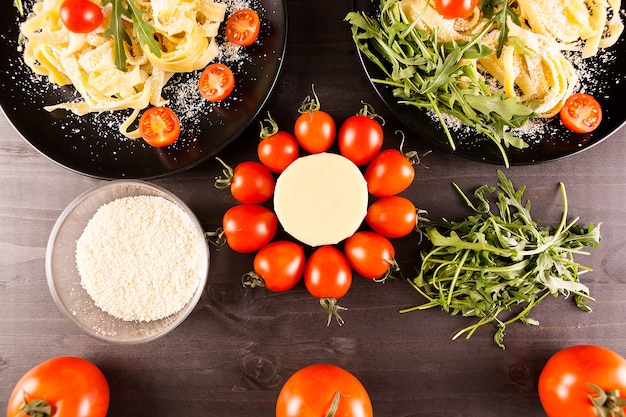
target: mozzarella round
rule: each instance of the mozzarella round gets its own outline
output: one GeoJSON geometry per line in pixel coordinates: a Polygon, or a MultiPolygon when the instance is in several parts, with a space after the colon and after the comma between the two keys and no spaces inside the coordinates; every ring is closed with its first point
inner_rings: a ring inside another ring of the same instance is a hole
{"type": "Polygon", "coordinates": [[[368,202],[367,184],[361,172],[355,164],[343,156],[332,153],[319,153],[301,157],[289,165],[277,179],[274,195],[274,209],[280,223],[286,232],[303,243],[313,247],[336,244],[352,235],[360,227],[367,212],[368,202]]]}

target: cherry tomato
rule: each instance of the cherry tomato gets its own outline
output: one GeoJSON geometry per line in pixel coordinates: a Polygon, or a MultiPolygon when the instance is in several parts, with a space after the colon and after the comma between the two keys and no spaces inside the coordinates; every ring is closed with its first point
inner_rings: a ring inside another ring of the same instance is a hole
{"type": "Polygon", "coordinates": [[[576,93],[569,97],[566,101],[560,112],[560,118],[563,124],[570,130],[577,133],[588,133],[596,129],[599,125],[602,119],[602,110],[600,105],[596,99],[590,95],[582,93],[576,93]]]}
{"type": "Polygon", "coordinates": [[[235,44],[243,46],[248,46],[255,42],[258,36],[260,28],[260,20],[258,15],[253,9],[241,9],[232,14],[227,20],[226,25],[226,34],[227,40],[235,44]]]}
{"type": "Polygon", "coordinates": [[[103,13],[101,7],[94,3],[88,0],[65,0],[60,7],[59,12],[61,20],[66,28],[70,31],[76,33],[88,33],[99,27],[103,20],[103,13]]]}
{"type": "Polygon", "coordinates": [[[338,249],[333,246],[321,246],[314,251],[309,258],[306,264],[304,274],[304,282],[306,287],[310,294],[319,299],[322,306],[329,311],[328,324],[329,326],[333,316],[335,317],[340,325],[344,323],[337,311],[344,309],[337,305],[337,299],[343,297],[348,291],[352,282],[352,271],[348,261],[343,253],[338,249]]]}
{"type": "Polygon", "coordinates": [[[7,417],[46,415],[37,413],[30,408],[38,405],[51,407],[49,411],[49,416],[60,417],[106,417],[109,406],[110,396],[109,386],[105,377],[98,367],[85,359],[67,356],[54,358],[41,363],[30,370],[18,381],[8,401],[7,417]]]}
{"type": "Polygon", "coordinates": [[[417,222],[417,210],[414,204],[406,198],[401,196],[392,195],[392,196],[383,197],[373,202],[368,208],[365,220],[368,225],[376,232],[388,238],[398,238],[403,237],[416,230],[417,222]]]}
{"type": "Polygon", "coordinates": [[[369,395],[363,385],[354,375],[342,368],[329,364],[314,364],[303,368],[292,375],[282,387],[277,400],[276,409],[276,417],[332,416],[337,417],[373,417],[373,409],[369,395]]]}
{"type": "Polygon", "coordinates": [[[260,249],[271,241],[276,233],[278,225],[278,221],[276,216],[273,211],[263,206],[244,204],[231,207],[223,216],[223,231],[227,243],[234,251],[242,253],[249,253],[260,249]]]}
{"type": "Polygon", "coordinates": [[[302,276],[304,271],[306,261],[303,247],[291,241],[276,241],[270,243],[259,250],[254,259],[254,272],[244,276],[244,285],[248,284],[253,287],[258,286],[263,286],[272,291],[277,292],[281,292],[286,291],[292,288],[298,283],[302,276]]]}
{"type": "Polygon", "coordinates": [[[377,154],[367,167],[364,175],[367,185],[369,193],[375,196],[380,197],[395,195],[403,191],[409,187],[413,181],[415,175],[415,171],[412,163],[403,153],[395,149],[386,149],[377,154]]]}
{"type": "Polygon", "coordinates": [[[218,178],[216,181],[216,187],[221,188],[229,187],[232,195],[235,199],[241,203],[248,204],[260,204],[266,202],[272,197],[275,186],[275,180],[271,172],[265,166],[258,162],[252,161],[241,162],[234,170],[217,157],[219,162],[223,164],[225,168],[224,170],[225,178],[218,178]]]}
{"type": "Polygon", "coordinates": [[[475,9],[477,1],[475,0],[436,0],[435,3],[436,9],[439,14],[448,19],[459,18],[465,19],[471,16],[475,9]]]}
{"type": "Polygon", "coordinates": [[[267,120],[270,124],[269,128],[262,125],[261,135],[260,133],[261,140],[258,146],[257,153],[260,161],[271,171],[276,173],[280,173],[299,157],[299,147],[297,142],[293,135],[285,131],[280,131],[277,125],[269,114],[267,120]]]}
{"type": "MultiPolygon", "coordinates": [[[[596,417],[602,415],[611,416],[619,414],[597,412],[589,395],[596,396],[597,394],[591,384],[608,393],[609,398],[615,399],[616,389],[622,397],[622,401],[626,401],[624,397],[626,390],[626,359],[614,352],[603,347],[592,345],[577,345],[562,349],[553,355],[546,363],[540,375],[538,383],[538,392],[541,403],[548,417],[596,417]]],[[[622,412],[626,412],[626,406],[621,405],[622,412]]]]}
{"type": "Polygon", "coordinates": [[[397,270],[397,264],[395,260],[395,250],[391,242],[385,237],[377,233],[368,231],[361,231],[355,233],[344,242],[344,251],[349,262],[353,269],[360,275],[365,278],[372,279],[385,279],[390,276],[392,272],[397,270]]]}
{"type": "Polygon", "coordinates": [[[204,69],[199,78],[199,91],[203,97],[212,102],[218,102],[223,100],[231,94],[234,88],[235,83],[235,79],[234,75],[228,66],[220,63],[214,63],[209,65],[204,69]]]}
{"type": "Polygon", "coordinates": [[[166,107],[149,107],[142,115],[139,122],[139,128],[141,136],[149,145],[156,147],[162,147],[171,145],[180,137],[180,121],[174,112],[170,109],[166,107]]]}
{"type": "Polygon", "coordinates": [[[382,127],[366,110],[361,113],[350,117],[342,124],[338,134],[338,143],[340,154],[349,159],[358,166],[364,165],[370,162],[380,150],[383,144],[384,135],[382,127]]]}
{"type": "Polygon", "coordinates": [[[294,127],[294,136],[302,148],[310,153],[320,153],[329,149],[332,145],[336,136],[336,125],[334,119],[327,112],[320,110],[321,106],[317,97],[314,92],[314,98],[308,97],[304,100],[299,110],[300,115],[296,120],[294,127]]]}

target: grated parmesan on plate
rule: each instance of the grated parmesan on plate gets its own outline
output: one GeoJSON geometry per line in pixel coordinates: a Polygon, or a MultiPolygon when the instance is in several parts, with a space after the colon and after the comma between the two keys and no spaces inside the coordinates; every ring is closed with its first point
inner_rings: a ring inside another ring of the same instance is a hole
{"type": "Polygon", "coordinates": [[[180,311],[190,300],[198,287],[201,276],[201,266],[204,241],[200,240],[190,217],[176,204],[162,197],[145,195],[120,198],[100,207],[88,223],[76,245],[76,262],[82,285],[98,307],[115,317],[127,321],[151,321],[161,319],[180,311]]]}

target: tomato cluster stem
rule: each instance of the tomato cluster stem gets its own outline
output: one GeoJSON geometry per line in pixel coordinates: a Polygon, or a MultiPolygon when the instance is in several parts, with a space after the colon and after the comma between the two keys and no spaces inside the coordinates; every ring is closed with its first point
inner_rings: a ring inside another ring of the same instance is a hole
{"type": "Polygon", "coordinates": [[[20,413],[18,417],[26,416],[35,417],[48,417],[52,416],[52,406],[46,401],[37,399],[29,402],[25,400],[20,413]]]}
{"type": "Polygon", "coordinates": [[[325,308],[329,312],[328,317],[327,326],[330,326],[333,316],[337,322],[341,327],[345,322],[338,312],[341,310],[346,310],[348,309],[337,304],[337,298],[326,298],[320,298],[320,302],[321,306],[325,308]]]}

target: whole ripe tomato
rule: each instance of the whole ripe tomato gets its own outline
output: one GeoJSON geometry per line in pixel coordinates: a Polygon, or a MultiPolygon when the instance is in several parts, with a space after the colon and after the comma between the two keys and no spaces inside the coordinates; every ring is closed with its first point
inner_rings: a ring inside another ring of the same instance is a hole
{"type": "Polygon", "coordinates": [[[258,15],[254,10],[246,8],[237,11],[228,18],[225,26],[226,36],[229,41],[235,44],[243,46],[248,46],[255,42],[258,36],[260,28],[260,19],[258,15]]]}
{"type": "Polygon", "coordinates": [[[294,135],[297,141],[303,149],[310,153],[319,153],[327,151],[332,145],[336,136],[336,125],[334,119],[327,113],[321,110],[321,106],[318,98],[313,91],[314,98],[308,96],[303,102],[299,110],[300,115],[296,120],[294,127],[294,135]]]}
{"type": "Polygon", "coordinates": [[[314,251],[310,256],[305,266],[304,277],[304,282],[307,289],[311,295],[319,299],[322,306],[329,311],[328,326],[334,316],[340,325],[344,323],[338,312],[344,308],[337,305],[337,299],[343,297],[348,291],[352,282],[352,270],[344,254],[338,249],[333,246],[321,246],[314,251]]]}
{"type": "Polygon", "coordinates": [[[349,262],[353,269],[364,278],[384,280],[390,276],[392,272],[396,271],[398,268],[395,258],[395,249],[390,241],[385,237],[377,233],[368,231],[361,231],[355,233],[344,242],[344,251],[349,262]]]}
{"type": "Polygon", "coordinates": [[[276,216],[273,211],[265,207],[257,205],[242,204],[231,207],[223,216],[223,233],[230,248],[237,252],[244,253],[253,252],[260,249],[271,241],[276,233],[278,225],[278,221],[276,216]]]}
{"type": "Polygon", "coordinates": [[[171,145],[179,138],[181,129],[179,120],[174,111],[166,107],[158,106],[160,107],[151,107],[144,111],[139,121],[139,128],[142,139],[152,146],[157,147],[162,147],[171,145]]]}
{"type": "Polygon", "coordinates": [[[263,286],[268,289],[275,292],[281,292],[286,291],[294,287],[299,281],[303,275],[306,261],[304,250],[302,246],[290,241],[274,241],[260,249],[255,256],[253,264],[254,266],[254,273],[244,277],[244,284],[249,283],[252,287],[257,286],[263,286]]]}
{"type": "Polygon", "coordinates": [[[298,417],[311,416],[320,417],[324,416],[335,417],[373,417],[373,409],[370,397],[362,383],[351,373],[340,367],[329,364],[314,364],[303,368],[292,375],[284,384],[279,394],[276,405],[276,417],[298,417]]]}
{"type": "Polygon", "coordinates": [[[260,135],[261,139],[257,149],[257,153],[260,161],[264,165],[271,171],[277,173],[281,173],[293,162],[299,157],[299,145],[293,135],[285,131],[280,131],[277,124],[268,113],[268,120],[269,126],[262,126],[260,135]]]}
{"type": "Polygon", "coordinates": [[[367,185],[369,193],[375,196],[380,197],[395,195],[407,189],[413,181],[415,176],[415,170],[411,161],[400,151],[396,149],[386,149],[377,154],[367,167],[364,175],[367,185]]]}
{"type": "Polygon", "coordinates": [[[435,4],[437,12],[445,18],[451,19],[456,18],[460,18],[465,19],[471,16],[474,11],[476,6],[477,0],[436,0],[435,4]]]}
{"type": "Polygon", "coordinates": [[[214,63],[209,65],[204,69],[199,78],[198,87],[201,94],[204,98],[212,102],[218,102],[227,98],[233,91],[235,84],[235,78],[233,73],[229,67],[220,63],[214,63]]]}
{"type": "Polygon", "coordinates": [[[411,201],[401,196],[393,195],[391,196],[383,197],[373,202],[368,208],[365,220],[368,225],[376,232],[388,238],[398,238],[406,236],[415,230],[417,225],[417,209],[411,201]]]}
{"type": "Polygon", "coordinates": [[[9,399],[7,411],[7,417],[15,417],[29,415],[61,417],[105,417],[108,410],[110,398],[109,386],[105,377],[98,367],[87,360],[75,357],[57,357],[44,362],[29,370],[17,383],[9,399]],[[38,414],[28,408],[38,406],[43,407],[50,407],[47,414],[38,414]]]}
{"type": "MultiPolygon", "coordinates": [[[[617,399],[621,393],[623,397],[626,392],[626,360],[618,354],[604,347],[592,345],[577,345],[562,349],[553,355],[547,362],[541,372],[538,383],[538,392],[541,403],[548,417],[581,417],[620,416],[613,410],[606,409],[606,414],[597,411],[589,395],[598,398],[592,384],[608,394],[606,398],[615,401],[621,401],[621,405],[616,406],[617,410],[621,409],[622,413],[626,412],[626,398],[617,399]]],[[[598,407],[608,407],[606,403],[596,399],[599,403],[598,407]]]]}
{"type": "Polygon", "coordinates": [[[563,124],[570,130],[577,133],[589,133],[596,129],[599,125],[602,119],[602,110],[598,101],[592,95],[581,93],[576,93],[569,97],[564,104],[560,112],[560,118],[563,124]]]}
{"type": "Polygon", "coordinates": [[[229,187],[232,195],[235,199],[241,203],[254,205],[263,203],[269,200],[273,194],[275,186],[275,180],[271,172],[265,166],[258,162],[252,161],[245,161],[236,166],[234,170],[219,158],[215,158],[224,166],[224,178],[218,178],[215,183],[217,188],[224,188],[229,187]]]}
{"type": "Polygon", "coordinates": [[[340,154],[349,159],[358,166],[362,166],[370,162],[382,148],[384,136],[382,126],[371,115],[370,117],[366,106],[366,110],[345,120],[341,126],[338,135],[338,145],[340,154]]]}
{"type": "Polygon", "coordinates": [[[61,20],[66,28],[70,31],[76,33],[88,33],[99,27],[103,20],[103,13],[101,7],[89,0],[65,0],[60,7],[59,12],[61,20]]]}

